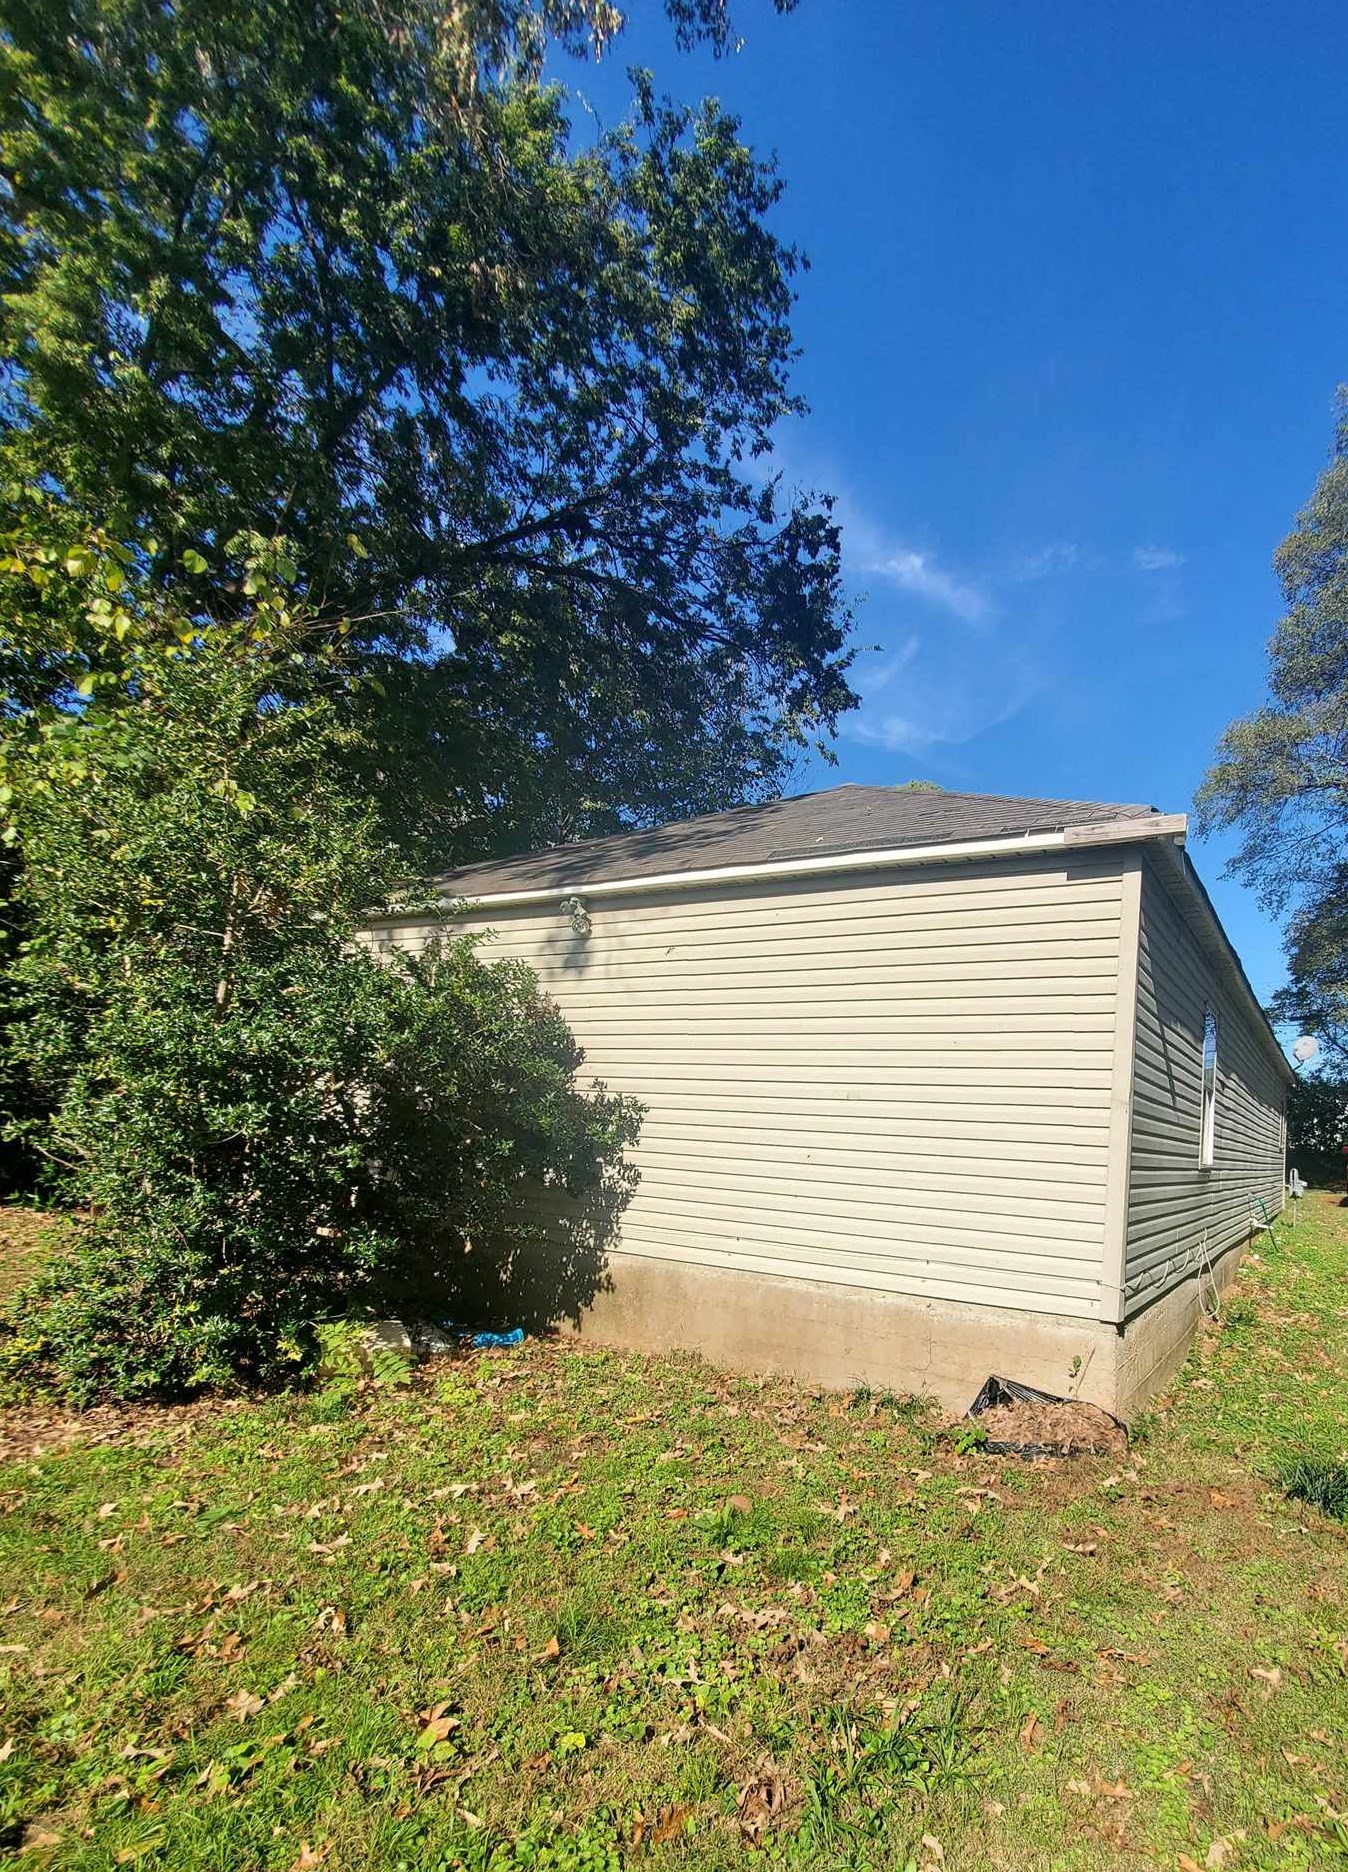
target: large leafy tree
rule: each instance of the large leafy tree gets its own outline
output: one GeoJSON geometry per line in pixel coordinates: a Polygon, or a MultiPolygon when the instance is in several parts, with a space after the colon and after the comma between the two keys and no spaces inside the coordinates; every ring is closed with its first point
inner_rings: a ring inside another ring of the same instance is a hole
{"type": "MultiPolygon", "coordinates": [[[[6,358],[0,476],[43,483],[85,520],[131,540],[162,587],[240,534],[287,535],[308,571],[310,600],[354,620],[370,666],[380,668],[380,751],[366,773],[398,835],[443,859],[730,804],[777,790],[794,752],[851,706],[836,531],[826,502],[789,494],[754,468],[778,419],[799,407],[789,385],[791,284],[800,262],[767,225],[780,183],[715,102],[692,111],[664,102],[640,73],[625,121],[586,142],[572,133],[563,87],[543,80],[548,54],[603,49],[623,22],[604,0],[83,0],[4,0],[0,38],[0,333],[6,358]]],[[[668,0],[678,36],[729,42],[723,0],[668,0]]]]}
{"type": "Polygon", "coordinates": [[[1342,392],[1334,452],[1294,527],[1277,551],[1275,562],[1287,607],[1270,643],[1269,700],[1227,730],[1198,798],[1200,821],[1207,829],[1236,828],[1243,834],[1232,868],[1255,886],[1271,909],[1288,915],[1289,983],[1275,999],[1275,1014],[1320,1036],[1328,1065],[1341,1070],[1348,1065],[1348,401],[1342,392]]]}

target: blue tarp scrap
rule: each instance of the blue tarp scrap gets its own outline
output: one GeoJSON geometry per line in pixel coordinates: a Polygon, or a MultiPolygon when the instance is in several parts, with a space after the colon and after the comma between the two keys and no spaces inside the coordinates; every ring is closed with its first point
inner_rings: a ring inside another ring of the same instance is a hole
{"type": "Polygon", "coordinates": [[[501,1332],[481,1331],[475,1333],[453,1321],[437,1321],[439,1325],[447,1332],[466,1339],[474,1348],[505,1347],[515,1346],[523,1342],[526,1336],[523,1328],[519,1327],[501,1332]]]}

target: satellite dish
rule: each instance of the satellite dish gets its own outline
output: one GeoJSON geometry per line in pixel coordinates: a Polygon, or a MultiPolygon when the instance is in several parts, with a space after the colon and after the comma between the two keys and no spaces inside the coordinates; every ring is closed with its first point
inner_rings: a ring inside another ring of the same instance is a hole
{"type": "Polygon", "coordinates": [[[1296,1041],[1292,1049],[1293,1056],[1300,1063],[1305,1064],[1314,1058],[1319,1050],[1319,1041],[1312,1036],[1303,1036],[1296,1041]]]}

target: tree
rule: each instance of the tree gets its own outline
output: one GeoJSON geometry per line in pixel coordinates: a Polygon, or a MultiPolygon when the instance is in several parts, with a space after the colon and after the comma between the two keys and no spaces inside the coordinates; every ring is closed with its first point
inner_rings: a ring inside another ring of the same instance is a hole
{"type": "Polygon", "coordinates": [[[635,1133],[632,1103],[576,1082],[582,1055],[527,968],[482,963],[469,940],[443,941],[414,963],[383,965],[354,939],[362,912],[391,894],[402,862],[349,780],[348,754],[362,734],[361,669],[346,656],[347,632],[296,607],[284,552],[239,542],[246,592],[194,614],[134,577],[134,554],[105,535],[61,550],[32,537],[9,538],[0,565],[0,646],[22,678],[10,687],[0,777],[5,834],[23,860],[17,889],[26,920],[6,1044],[51,1110],[27,1134],[66,1173],[70,1195],[87,1211],[76,1245],[15,1302],[0,1330],[0,1366],[84,1400],[286,1379],[314,1357],[317,1320],[414,1285],[422,1306],[461,1301],[467,1245],[478,1262],[519,1246],[514,1219],[539,1186],[578,1199],[556,1255],[555,1286],[574,1308],[602,1277],[602,1222],[622,1196],[621,1147],[635,1133]],[[79,677],[53,697],[24,701],[56,665],[79,677]]]}
{"type": "Polygon", "coordinates": [[[1334,454],[1274,561],[1288,606],[1270,643],[1270,700],[1227,730],[1196,801],[1204,830],[1238,828],[1243,838],[1230,868],[1254,885],[1269,908],[1288,915],[1289,984],[1274,998],[1274,1016],[1319,1035],[1327,1069],[1348,1067],[1348,393],[1341,393],[1334,454]]]}
{"type": "Polygon", "coordinates": [[[1287,1164],[1309,1181],[1342,1187],[1345,1169],[1345,1145],[1348,1141],[1348,1082],[1319,1074],[1311,1076],[1299,1076],[1289,1088],[1287,1108],[1287,1164]]]}
{"type": "MultiPolygon", "coordinates": [[[[547,48],[602,49],[622,24],[605,0],[486,0],[448,8],[420,0],[177,0],[12,0],[0,46],[0,331],[10,363],[0,413],[0,475],[45,483],[81,520],[131,542],[158,586],[210,598],[190,554],[218,563],[232,537],[287,535],[295,544],[312,606],[348,617],[380,686],[363,695],[378,736],[361,772],[399,838],[445,865],[478,853],[714,808],[776,792],[795,750],[851,707],[836,530],[827,502],[792,496],[753,470],[779,418],[795,410],[788,317],[799,258],[766,224],[781,185],[714,102],[693,112],[662,101],[639,73],[628,118],[586,145],[572,133],[562,89],[542,78],[547,48]]],[[[679,37],[730,42],[723,0],[668,0],[679,37]]]]}

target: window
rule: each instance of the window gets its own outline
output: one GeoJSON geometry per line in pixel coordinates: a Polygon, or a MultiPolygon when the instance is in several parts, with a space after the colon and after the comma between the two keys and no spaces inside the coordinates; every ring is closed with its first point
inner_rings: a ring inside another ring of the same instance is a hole
{"type": "Polygon", "coordinates": [[[1218,1021],[1211,1007],[1205,1007],[1203,1034],[1201,1132],[1200,1139],[1200,1167],[1211,1168],[1214,1160],[1217,1070],[1218,1021]]]}

